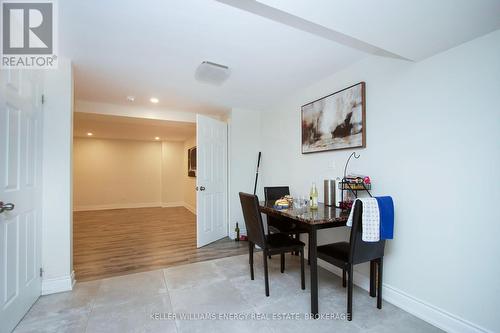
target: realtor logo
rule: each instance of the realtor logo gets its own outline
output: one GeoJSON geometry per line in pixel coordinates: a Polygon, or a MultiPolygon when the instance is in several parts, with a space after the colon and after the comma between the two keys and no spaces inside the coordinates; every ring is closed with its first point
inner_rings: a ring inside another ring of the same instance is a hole
{"type": "Polygon", "coordinates": [[[1,68],[57,68],[57,57],[55,54],[55,13],[53,1],[33,2],[10,1],[4,0],[1,5],[2,29],[2,57],[1,68]]]}

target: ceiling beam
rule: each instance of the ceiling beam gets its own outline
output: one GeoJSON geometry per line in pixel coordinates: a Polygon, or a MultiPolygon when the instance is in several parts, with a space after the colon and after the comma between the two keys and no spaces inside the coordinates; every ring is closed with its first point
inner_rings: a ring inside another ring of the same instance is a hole
{"type": "Polygon", "coordinates": [[[140,106],[132,106],[98,102],[87,101],[83,100],[75,100],[75,112],[99,114],[105,115],[129,117],[150,119],[196,123],[196,113],[161,109],[157,108],[147,108],[140,106]]]}
{"type": "Polygon", "coordinates": [[[216,0],[216,1],[254,14],[291,27],[317,36],[343,45],[357,50],[362,52],[379,56],[411,61],[412,60],[360,40],[329,28],[313,22],[309,21],[297,16],[259,2],[254,0],[216,0]]]}

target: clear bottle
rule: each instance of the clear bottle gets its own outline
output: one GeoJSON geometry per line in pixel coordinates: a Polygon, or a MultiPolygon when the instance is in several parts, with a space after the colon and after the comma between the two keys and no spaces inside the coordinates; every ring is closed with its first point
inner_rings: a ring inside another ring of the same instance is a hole
{"type": "Polygon", "coordinates": [[[310,192],[310,208],[313,209],[317,209],[318,207],[318,193],[317,188],[315,183],[312,183],[312,186],[310,192]]]}

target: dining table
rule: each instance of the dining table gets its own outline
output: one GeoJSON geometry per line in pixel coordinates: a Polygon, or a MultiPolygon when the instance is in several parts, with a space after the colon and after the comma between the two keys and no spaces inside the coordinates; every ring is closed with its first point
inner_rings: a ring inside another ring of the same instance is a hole
{"type": "Polygon", "coordinates": [[[285,218],[292,223],[294,223],[308,231],[310,244],[308,256],[310,264],[311,307],[311,315],[318,316],[318,277],[317,254],[317,231],[322,229],[342,227],[346,226],[348,216],[348,212],[332,206],[328,206],[318,202],[318,207],[313,209],[306,205],[301,207],[295,207],[292,205],[287,208],[280,208],[275,206],[275,201],[263,201],[259,203],[261,213],[272,216],[285,218]]]}

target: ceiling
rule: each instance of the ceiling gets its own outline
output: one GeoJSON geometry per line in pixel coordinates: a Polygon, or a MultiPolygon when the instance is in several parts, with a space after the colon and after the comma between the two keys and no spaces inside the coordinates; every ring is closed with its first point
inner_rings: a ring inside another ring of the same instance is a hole
{"type": "Polygon", "coordinates": [[[155,138],[159,137],[161,141],[185,141],[192,138],[196,135],[196,125],[192,123],[181,122],[128,117],[112,116],[78,112],[74,114],[74,136],[88,138],[87,132],[93,134],[90,138],[109,139],[120,139],[150,141],[156,141],[155,138]]]}
{"type": "Polygon", "coordinates": [[[73,60],[75,72],[75,99],[106,103],[130,105],[125,96],[132,95],[137,98],[131,105],[156,109],[213,114],[222,114],[235,107],[265,110],[285,97],[372,54],[417,61],[496,29],[500,28],[500,0],[301,0],[167,0],[132,1],[128,0],[65,0],[59,2],[60,54],[73,60]],[[219,87],[195,80],[195,70],[203,60],[227,65],[232,70],[229,79],[219,87]],[[153,106],[148,99],[153,96],[161,101],[153,106]]]}
{"type": "Polygon", "coordinates": [[[417,61],[421,60],[495,30],[500,29],[500,0],[494,0],[342,0],[261,0],[257,1],[225,0],[218,0],[243,9],[245,3],[256,3],[260,5],[256,13],[263,16],[269,15],[270,10],[278,11],[301,18],[306,21],[323,27],[335,32],[344,34],[352,40],[344,42],[354,47],[352,39],[377,47],[381,50],[408,60],[417,61]]]}

